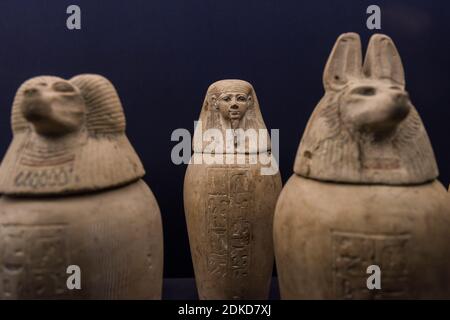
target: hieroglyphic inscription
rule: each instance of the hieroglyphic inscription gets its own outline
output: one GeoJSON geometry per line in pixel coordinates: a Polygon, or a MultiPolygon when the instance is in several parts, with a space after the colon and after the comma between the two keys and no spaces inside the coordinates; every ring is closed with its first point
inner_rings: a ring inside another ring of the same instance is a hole
{"type": "Polygon", "coordinates": [[[334,258],[334,277],[335,291],[337,298],[344,299],[374,299],[403,298],[407,297],[408,287],[407,246],[410,236],[406,234],[398,235],[379,235],[332,231],[334,258]],[[366,273],[367,267],[371,265],[378,265],[381,270],[381,290],[369,290],[367,287],[367,279],[370,275],[366,273]]]}
{"type": "Polygon", "coordinates": [[[69,264],[67,256],[66,237],[66,227],[63,225],[2,225],[0,228],[0,235],[2,242],[0,245],[0,299],[41,299],[62,297],[67,293],[66,282],[66,269],[69,264]]]}
{"type": "Polygon", "coordinates": [[[209,247],[209,251],[207,257],[208,274],[215,279],[226,278],[239,281],[248,276],[250,263],[251,249],[250,242],[252,234],[252,228],[249,217],[254,209],[254,198],[253,185],[250,178],[251,172],[246,168],[224,168],[217,167],[213,168],[209,168],[207,176],[208,182],[208,196],[206,206],[206,216],[207,228],[206,233],[208,237],[209,247]]]}

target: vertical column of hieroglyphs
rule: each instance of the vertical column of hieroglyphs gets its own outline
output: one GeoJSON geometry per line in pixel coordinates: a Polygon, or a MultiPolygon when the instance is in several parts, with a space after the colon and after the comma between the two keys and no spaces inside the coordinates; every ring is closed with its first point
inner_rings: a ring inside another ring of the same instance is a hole
{"type": "Polygon", "coordinates": [[[232,297],[239,298],[242,294],[242,288],[244,288],[250,264],[250,253],[251,225],[247,216],[253,209],[254,203],[252,186],[249,177],[250,171],[245,168],[217,168],[208,168],[208,186],[209,192],[206,205],[207,235],[210,245],[209,252],[207,256],[208,276],[214,280],[227,279],[232,283],[232,297]]]}

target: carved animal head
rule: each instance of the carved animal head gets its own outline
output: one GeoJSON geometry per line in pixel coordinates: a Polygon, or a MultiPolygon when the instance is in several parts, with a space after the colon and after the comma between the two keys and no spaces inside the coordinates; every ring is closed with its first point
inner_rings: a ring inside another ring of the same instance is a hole
{"type": "Polygon", "coordinates": [[[304,176],[323,180],[358,183],[403,184],[420,183],[437,178],[438,172],[431,145],[423,125],[405,89],[405,79],[401,59],[393,42],[387,35],[375,34],[370,40],[365,58],[363,63],[360,37],[354,33],[346,33],[338,38],[325,67],[323,78],[325,95],[311,117],[301,142],[294,167],[296,173],[304,176]]]}
{"type": "Polygon", "coordinates": [[[32,123],[35,130],[38,134],[52,136],[58,136],[80,130],[84,123],[86,110],[85,102],[79,89],[68,81],[54,77],[43,78],[40,82],[35,82],[27,83],[23,91],[23,99],[20,107],[25,119],[32,123]]]}
{"type": "Polygon", "coordinates": [[[33,78],[25,82],[17,91],[12,110],[12,120],[13,140],[0,167],[0,192],[8,194],[45,194],[68,193],[102,189],[124,184],[142,177],[144,172],[141,162],[129,142],[125,134],[125,119],[120,100],[114,87],[107,79],[99,75],[85,74],[67,80],[52,76],[42,76],[33,78]]]}

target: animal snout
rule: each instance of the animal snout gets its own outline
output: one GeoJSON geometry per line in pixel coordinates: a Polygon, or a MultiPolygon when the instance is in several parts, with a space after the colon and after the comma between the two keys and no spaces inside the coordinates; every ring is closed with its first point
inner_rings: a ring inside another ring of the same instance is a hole
{"type": "Polygon", "coordinates": [[[409,101],[409,94],[406,92],[399,92],[394,94],[394,100],[399,103],[403,103],[401,102],[408,103],[409,101]]]}
{"type": "Polygon", "coordinates": [[[32,89],[26,89],[32,91],[25,95],[25,98],[22,103],[22,110],[23,114],[27,120],[32,121],[39,120],[46,117],[51,111],[50,102],[45,99],[40,95],[32,89]]]}
{"type": "Polygon", "coordinates": [[[407,92],[402,92],[400,93],[396,93],[393,98],[392,119],[395,120],[400,121],[404,119],[409,114],[411,107],[409,96],[407,92]]]}
{"type": "Polygon", "coordinates": [[[23,113],[26,119],[30,121],[37,120],[41,119],[46,117],[50,111],[50,109],[47,105],[43,104],[24,104],[23,107],[23,113]]]}

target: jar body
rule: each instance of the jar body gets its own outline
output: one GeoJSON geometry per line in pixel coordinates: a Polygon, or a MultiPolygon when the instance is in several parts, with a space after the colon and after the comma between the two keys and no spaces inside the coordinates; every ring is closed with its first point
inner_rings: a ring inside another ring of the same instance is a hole
{"type": "Polygon", "coordinates": [[[190,164],[187,169],[184,185],[184,204],[190,244],[198,292],[200,299],[268,299],[273,266],[273,216],[277,198],[281,190],[281,180],[279,172],[273,175],[261,175],[261,164],[227,165],[190,164]]]}
{"type": "Polygon", "coordinates": [[[15,197],[3,196],[0,200],[0,298],[5,299],[160,299],[162,288],[163,249],[162,226],[159,208],[153,193],[141,179],[136,182],[119,188],[89,194],[47,197],[15,197]],[[67,288],[69,283],[75,283],[73,278],[69,279],[74,273],[67,273],[67,268],[72,265],[79,266],[81,290],[67,288]]]}
{"type": "Polygon", "coordinates": [[[403,299],[450,298],[450,203],[443,186],[437,181],[415,186],[356,185],[321,182],[293,175],[285,186],[278,201],[274,220],[274,240],[276,260],[282,299],[403,299]],[[368,290],[367,281],[374,271],[367,272],[367,268],[372,265],[380,266],[381,289],[368,290]]]}

